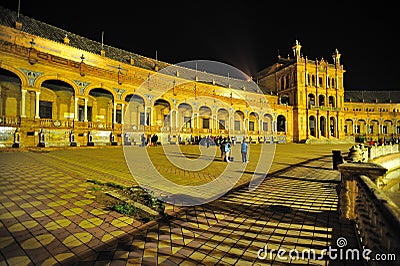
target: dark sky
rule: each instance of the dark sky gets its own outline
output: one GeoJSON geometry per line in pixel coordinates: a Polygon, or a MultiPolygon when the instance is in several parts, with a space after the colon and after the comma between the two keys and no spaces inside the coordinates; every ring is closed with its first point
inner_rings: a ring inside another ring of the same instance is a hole
{"type": "MultiPolygon", "coordinates": [[[[282,56],[292,55],[291,48],[297,38],[301,42],[303,54],[313,60],[323,58],[332,64],[332,53],[337,48],[342,55],[341,61],[345,68],[345,90],[399,90],[397,65],[400,60],[400,51],[397,39],[399,29],[395,20],[399,16],[396,12],[397,8],[385,2],[375,2],[368,4],[364,1],[293,1],[240,1],[229,1],[225,3],[221,1],[115,1],[59,1],[20,0],[20,12],[25,15],[91,39],[101,42],[102,31],[104,31],[104,43],[108,45],[149,57],[155,58],[156,51],[159,60],[171,63],[178,63],[191,60],[210,60],[225,63],[237,68],[250,75],[274,63],[278,53],[282,56]]],[[[18,0],[1,0],[0,5],[16,11],[18,7],[18,0]]]]}

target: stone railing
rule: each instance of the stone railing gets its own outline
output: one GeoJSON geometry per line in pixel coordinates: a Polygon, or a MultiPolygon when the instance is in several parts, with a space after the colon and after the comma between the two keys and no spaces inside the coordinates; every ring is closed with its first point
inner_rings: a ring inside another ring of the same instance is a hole
{"type": "Polygon", "coordinates": [[[19,126],[21,122],[20,118],[19,117],[9,116],[0,116],[0,125],[3,126],[19,126]]]}
{"type": "Polygon", "coordinates": [[[358,190],[355,208],[357,216],[355,220],[356,222],[357,228],[363,244],[368,247],[374,252],[379,253],[391,253],[396,254],[397,258],[400,259],[400,238],[398,234],[400,231],[400,209],[386,194],[382,193],[369,177],[362,175],[358,177],[358,190]]]}
{"type": "MultiPolygon", "coordinates": [[[[368,162],[345,162],[337,165],[337,169],[341,172],[341,181],[339,193],[339,212],[341,219],[349,220],[354,222],[362,245],[364,249],[368,249],[373,252],[369,256],[373,258],[374,254],[384,254],[393,258],[397,261],[400,259],[400,235],[397,233],[400,232],[400,209],[378,186],[379,182],[388,170],[379,164],[368,162]]],[[[388,265],[395,265],[395,261],[391,261],[388,265]]],[[[371,261],[372,265],[378,265],[374,261],[371,261]]]]}
{"type": "Polygon", "coordinates": [[[368,159],[371,160],[372,160],[378,157],[395,153],[398,153],[399,151],[399,144],[391,144],[387,145],[377,146],[375,145],[368,148],[368,159]]]}

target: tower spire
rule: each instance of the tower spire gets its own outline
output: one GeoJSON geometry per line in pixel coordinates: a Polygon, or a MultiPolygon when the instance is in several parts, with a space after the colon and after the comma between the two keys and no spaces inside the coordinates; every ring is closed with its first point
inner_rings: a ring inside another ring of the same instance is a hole
{"type": "Polygon", "coordinates": [[[295,44],[292,48],[294,55],[294,59],[295,57],[296,61],[300,58],[301,54],[300,51],[301,53],[301,47],[302,47],[297,39],[296,38],[295,44]]]}
{"type": "Polygon", "coordinates": [[[335,65],[340,65],[340,59],[341,55],[338,50],[339,49],[335,49],[335,51],[333,55],[332,55],[334,62],[335,65]]]}

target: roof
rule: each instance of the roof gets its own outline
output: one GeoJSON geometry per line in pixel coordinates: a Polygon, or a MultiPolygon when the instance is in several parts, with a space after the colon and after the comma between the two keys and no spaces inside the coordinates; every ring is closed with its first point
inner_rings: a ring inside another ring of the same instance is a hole
{"type": "MultiPolygon", "coordinates": [[[[100,54],[101,49],[104,49],[106,57],[119,62],[128,63],[131,58],[135,61],[134,65],[146,69],[153,70],[156,63],[161,71],[163,69],[174,64],[172,64],[160,61],[107,45],[103,45],[99,42],[95,41],[89,39],[48,24],[20,14],[18,19],[22,24],[22,31],[50,40],[61,43],[62,43],[66,35],[70,41],[68,45],[76,48],[96,54],[100,54]]],[[[215,74],[211,74],[206,72],[198,72],[193,69],[189,68],[180,67],[179,77],[190,80],[195,80],[196,74],[198,77],[198,81],[208,83],[215,83],[216,85],[239,90],[243,90],[244,86],[246,91],[257,93],[263,93],[254,82],[250,82],[246,80],[231,78],[215,74]]],[[[15,23],[17,20],[17,14],[16,12],[3,7],[0,4],[0,24],[8,27],[15,28],[15,23]]],[[[176,73],[168,73],[172,75],[176,75],[176,73]]],[[[164,73],[170,72],[167,69],[164,73]]]]}
{"type": "Polygon", "coordinates": [[[365,91],[356,90],[352,91],[345,91],[344,94],[344,98],[345,102],[357,102],[374,103],[378,102],[379,103],[400,103],[400,91],[398,90],[386,91],[365,91]]]}

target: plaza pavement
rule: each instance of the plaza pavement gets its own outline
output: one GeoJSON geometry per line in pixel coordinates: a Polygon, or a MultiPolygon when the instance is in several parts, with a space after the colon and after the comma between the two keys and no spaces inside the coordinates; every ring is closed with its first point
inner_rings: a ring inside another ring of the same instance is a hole
{"type": "MultiPolygon", "coordinates": [[[[246,185],[254,172],[255,166],[251,159],[235,189],[219,198],[203,205],[183,207],[167,204],[166,212],[171,215],[170,219],[154,221],[145,224],[115,212],[106,210],[94,201],[90,189],[94,185],[86,181],[93,179],[117,183],[128,187],[136,184],[125,162],[124,155],[120,147],[55,150],[44,152],[24,151],[0,152],[0,265],[271,265],[301,264],[316,265],[354,265],[363,263],[341,260],[331,260],[325,255],[318,258],[328,246],[336,247],[337,238],[344,237],[347,241],[346,248],[359,248],[353,226],[348,222],[339,219],[337,208],[338,199],[336,188],[340,178],[339,172],[332,169],[332,149],[347,152],[351,145],[328,145],[282,144],[276,146],[276,155],[266,179],[255,189],[250,191],[246,185]],[[301,259],[301,252],[314,250],[318,259],[301,259]],[[299,258],[290,259],[287,253],[292,250],[299,252],[299,258]],[[278,257],[277,250],[288,252],[278,257]],[[267,254],[258,251],[267,248],[267,254]]],[[[208,182],[225,167],[226,163],[218,159],[202,173],[191,176],[184,172],[171,171],[163,162],[160,146],[151,150],[152,158],[161,161],[157,169],[168,173],[175,182],[184,184],[196,179],[208,182]]],[[[251,145],[250,149],[257,150],[256,145],[251,145]]],[[[235,164],[242,164],[236,159],[235,164]]]]}

